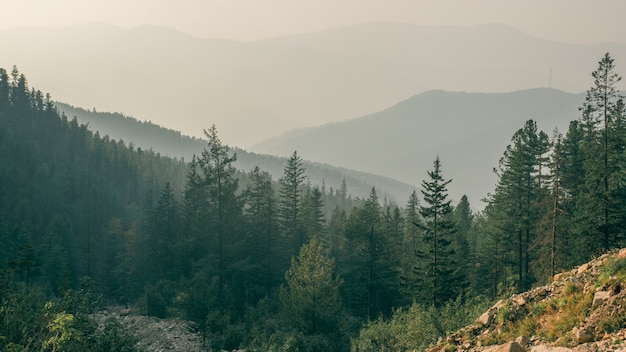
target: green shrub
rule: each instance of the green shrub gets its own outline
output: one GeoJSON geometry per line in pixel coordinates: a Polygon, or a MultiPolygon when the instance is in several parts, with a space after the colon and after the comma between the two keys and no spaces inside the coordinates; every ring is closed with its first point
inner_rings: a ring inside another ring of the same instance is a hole
{"type": "Polygon", "coordinates": [[[613,276],[617,276],[623,279],[626,278],[626,258],[609,257],[606,263],[602,266],[600,270],[599,281],[600,283],[604,283],[609,277],[613,276]]]}

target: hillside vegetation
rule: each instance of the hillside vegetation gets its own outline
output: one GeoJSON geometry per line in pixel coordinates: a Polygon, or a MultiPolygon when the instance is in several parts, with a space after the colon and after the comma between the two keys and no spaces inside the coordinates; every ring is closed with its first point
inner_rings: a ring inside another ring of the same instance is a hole
{"type": "Polygon", "coordinates": [[[360,351],[400,351],[423,350],[430,352],[477,352],[481,351],[498,352],[520,352],[525,350],[537,352],[598,351],[614,351],[626,348],[626,272],[626,249],[620,249],[600,256],[587,263],[556,275],[550,283],[500,300],[481,314],[477,311],[460,312],[461,319],[472,323],[460,329],[449,332],[447,336],[437,335],[438,331],[428,326],[428,312],[415,305],[409,309],[397,311],[389,323],[380,321],[361,331],[358,346],[360,351]],[[431,346],[433,340],[438,342],[431,346]]]}
{"type": "MultiPolygon", "coordinates": [[[[205,139],[186,136],[177,131],[171,130],[146,121],[142,122],[119,113],[113,113],[90,111],[63,103],[55,102],[55,106],[70,119],[75,117],[80,124],[86,125],[88,129],[115,140],[120,140],[146,150],[151,150],[162,155],[191,161],[193,155],[200,155],[206,144],[205,139]]],[[[289,155],[297,150],[304,157],[303,166],[307,171],[307,181],[313,185],[339,190],[343,182],[347,183],[349,193],[355,197],[366,198],[374,185],[381,195],[395,202],[401,202],[415,187],[411,182],[405,183],[386,177],[335,166],[326,163],[307,161],[307,156],[295,148],[284,155],[289,155]]],[[[232,150],[237,154],[237,159],[234,164],[236,168],[243,172],[248,172],[258,165],[275,179],[281,178],[287,158],[249,152],[233,146],[232,150]]]]}
{"type": "Polygon", "coordinates": [[[516,342],[520,347],[536,351],[545,351],[556,350],[564,352],[569,348],[579,351],[607,351],[626,349],[626,249],[605,254],[570,271],[557,274],[551,283],[499,301],[477,319],[477,322],[446,337],[443,343],[427,351],[449,351],[453,349],[459,351],[497,351],[505,350],[505,343],[512,351],[519,347],[510,345],[516,342]]]}

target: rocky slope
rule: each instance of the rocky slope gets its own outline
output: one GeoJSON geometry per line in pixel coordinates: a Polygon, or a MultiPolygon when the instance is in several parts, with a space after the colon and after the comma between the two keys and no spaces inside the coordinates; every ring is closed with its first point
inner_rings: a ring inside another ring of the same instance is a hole
{"type": "Polygon", "coordinates": [[[551,283],[511,297],[498,302],[478,318],[476,322],[443,339],[427,352],[479,351],[498,352],[520,352],[524,351],[541,352],[551,351],[556,352],[579,351],[589,352],[608,351],[626,351],[626,248],[601,256],[568,272],[557,274],[551,283]]]}
{"type": "Polygon", "coordinates": [[[137,342],[137,346],[139,350],[149,352],[183,351],[194,352],[207,351],[203,345],[202,337],[198,334],[194,333],[188,323],[180,319],[162,319],[146,316],[130,314],[129,310],[114,306],[90,316],[102,327],[111,321],[118,321],[137,342]]]}

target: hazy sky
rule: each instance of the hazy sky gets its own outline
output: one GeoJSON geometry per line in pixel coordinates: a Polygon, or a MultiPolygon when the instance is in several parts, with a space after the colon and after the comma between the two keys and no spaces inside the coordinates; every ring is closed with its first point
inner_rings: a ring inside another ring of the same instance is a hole
{"type": "Polygon", "coordinates": [[[507,24],[531,34],[547,39],[577,43],[608,41],[626,43],[626,0],[382,0],[18,0],[0,0],[3,14],[0,27],[29,26],[63,26],[80,23],[99,21],[128,27],[147,23],[173,27],[196,36],[231,39],[246,41],[262,39],[284,34],[312,31],[369,21],[409,22],[424,25],[470,25],[497,22],[507,24]]]}

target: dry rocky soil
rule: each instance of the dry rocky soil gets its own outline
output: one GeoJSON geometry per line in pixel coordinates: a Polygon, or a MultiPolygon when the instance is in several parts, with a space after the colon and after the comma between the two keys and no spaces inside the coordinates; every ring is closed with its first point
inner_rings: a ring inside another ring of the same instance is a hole
{"type": "Polygon", "coordinates": [[[162,319],[146,316],[130,314],[130,310],[117,306],[112,306],[91,316],[99,323],[97,324],[102,327],[112,320],[116,320],[136,339],[138,348],[143,351],[150,352],[182,351],[189,352],[195,352],[206,351],[207,349],[203,347],[202,338],[199,334],[194,333],[188,323],[180,319],[162,319]]]}
{"type": "Polygon", "coordinates": [[[551,283],[499,301],[478,318],[476,322],[440,340],[438,344],[426,352],[525,352],[570,352],[626,351],[626,248],[599,257],[570,271],[555,275],[551,283]]]}

